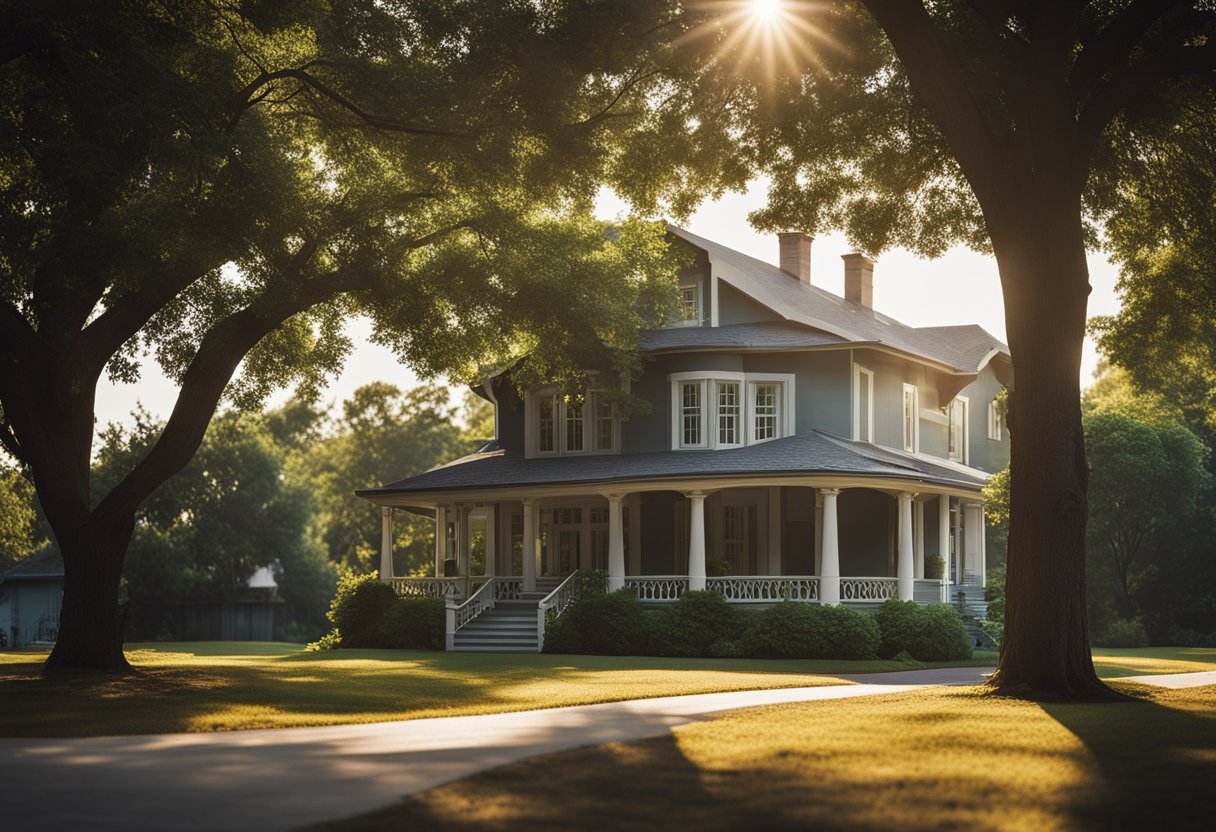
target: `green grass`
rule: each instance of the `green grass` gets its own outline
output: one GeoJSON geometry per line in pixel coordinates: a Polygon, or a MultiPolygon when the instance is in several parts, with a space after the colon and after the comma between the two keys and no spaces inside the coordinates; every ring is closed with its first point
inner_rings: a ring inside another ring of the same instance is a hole
{"type": "MultiPolygon", "coordinates": [[[[128,645],[128,656],[139,672],[129,677],[85,676],[45,679],[39,674],[46,653],[0,652],[0,736],[71,736],[210,731],[337,724],[501,712],[683,694],[842,683],[834,675],[945,666],[995,664],[995,654],[978,652],[971,661],[912,666],[895,662],[713,660],[513,654],[509,655],[360,650],[305,653],[299,644],[208,642],[128,645]]],[[[1106,676],[1216,669],[1216,649],[1177,650],[1147,649],[1136,651],[1102,651],[1100,670],[1106,676]]]]}
{"type": "Polygon", "coordinates": [[[331,832],[357,832],[393,828],[464,832],[532,828],[581,828],[589,818],[610,818],[613,830],[667,830],[673,825],[701,830],[824,828],[831,829],[1210,829],[1216,768],[1216,686],[1173,691],[1119,682],[1115,685],[1144,699],[1100,705],[1044,705],[993,696],[980,688],[933,688],[904,694],[748,709],[677,729],[670,735],[640,742],[606,745],[537,757],[441,787],[367,816],[318,827],[331,832]]]}

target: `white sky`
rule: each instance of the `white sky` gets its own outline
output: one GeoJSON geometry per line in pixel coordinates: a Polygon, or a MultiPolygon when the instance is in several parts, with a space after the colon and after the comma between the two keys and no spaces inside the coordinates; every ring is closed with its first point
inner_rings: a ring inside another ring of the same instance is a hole
{"type": "MultiPolygon", "coordinates": [[[[1004,313],[995,260],[960,247],[935,260],[924,260],[901,248],[879,255],[874,276],[874,308],[911,326],[923,326],[977,323],[1001,340],[1005,339],[1004,313]]],[[[717,201],[705,204],[686,224],[687,230],[773,264],[779,262],[776,235],[760,234],[747,224],[747,214],[765,203],[763,186],[755,186],[745,194],[729,194],[717,201]]],[[[399,363],[391,351],[369,342],[370,322],[361,318],[350,321],[347,331],[355,345],[342,373],[329,384],[322,401],[341,402],[362,384],[382,379],[404,389],[420,383],[412,370],[399,363]]],[[[176,398],[177,388],[161,374],[153,359],[144,362],[141,381],[132,385],[114,384],[103,378],[98,387],[96,409],[98,424],[126,420],[138,403],[157,418],[168,418],[176,398]]],[[[812,246],[812,283],[838,295],[843,293],[843,266],[840,256],[852,251],[842,234],[817,237],[812,246]]],[[[1102,254],[1088,257],[1092,291],[1088,315],[1113,314],[1120,308],[1114,289],[1118,271],[1102,254]]],[[[1081,383],[1089,385],[1099,357],[1091,340],[1087,338],[1082,360],[1081,383]]],[[[597,214],[610,219],[626,208],[612,193],[604,193],[597,204],[597,214]]],[[[452,402],[458,403],[463,393],[455,389],[452,402]]],[[[285,391],[274,398],[276,404],[288,397],[285,391]]]]}

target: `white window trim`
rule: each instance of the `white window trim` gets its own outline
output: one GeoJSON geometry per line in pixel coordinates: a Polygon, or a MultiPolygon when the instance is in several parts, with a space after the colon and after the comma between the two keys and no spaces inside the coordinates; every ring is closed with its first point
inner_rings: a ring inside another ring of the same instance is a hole
{"type": "Polygon", "coordinates": [[[901,446],[906,452],[919,453],[919,391],[916,385],[904,382],[901,394],[901,446]],[[909,447],[907,431],[907,418],[906,401],[909,390],[912,394],[911,447],[909,447]]]}
{"type": "Polygon", "coordinates": [[[743,447],[747,443],[748,417],[748,383],[728,378],[716,377],[707,381],[712,383],[713,393],[713,421],[714,447],[722,449],[743,447]],[[718,409],[719,403],[717,387],[718,383],[729,383],[737,385],[737,405],[738,411],[736,429],[737,443],[724,443],[720,441],[720,413],[718,409]]]}
{"type": "Polygon", "coordinates": [[[998,408],[998,403],[995,399],[988,402],[987,419],[988,423],[987,434],[988,439],[994,441],[1003,441],[1003,420],[998,408]]]}
{"type": "Polygon", "coordinates": [[[679,288],[681,294],[680,303],[679,316],[671,326],[701,326],[704,316],[704,307],[703,298],[704,294],[701,281],[686,283],[682,283],[679,288]],[[697,318],[690,320],[683,319],[683,300],[682,296],[683,290],[694,287],[696,294],[697,318]]]}
{"type": "Polygon", "coordinates": [[[965,465],[969,465],[969,447],[970,443],[969,430],[970,413],[969,408],[969,399],[964,396],[956,396],[949,406],[947,424],[947,458],[965,465]],[[953,457],[949,456],[949,433],[953,425],[953,418],[954,406],[956,402],[962,404],[961,439],[961,457],[953,457]]]}
{"type": "Polygon", "coordinates": [[[593,404],[599,394],[606,392],[604,387],[588,387],[583,390],[583,450],[570,451],[567,447],[567,404],[557,387],[547,386],[529,391],[525,396],[525,458],[545,458],[561,456],[582,456],[618,454],[621,444],[621,420],[619,416],[613,416],[613,441],[611,449],[595,449],[596,420],[593,404]],[[539,399],[551,395],[556,398],[555,415],[556,447],[554,451],[539,452],[539,399]]]}
{"type": "Polygon", "coordinates": [[[754,418],[753,386],[759,384],[777,384],[779,388],[778,436],[773,439],[793,436],[795,424],[795,374],[751,373],[706,370],[676,373],[668,375],[671,400],[671,450],[729,449],[765,442],[772,440],[753,440],[754,418]],[[739,382],[741,400],[740,427],[742,442],[726,446],[717,442],[717,404],[716,387],[713,383],[719,381],[739,382]],[[688,382],[700,382],[702,392],[701,443],[697,445],[682,444],[683,433],[681,399],[681,385],[688,382]]]}
{"type": "Polygon", "coordinates": [[[874,372],[854,362],[854,391],[852,421],[853,439],[873,443],[874,439],[874,372]],[[867,425],[864,439],[861,429],[860,399],[864,383],[867,405],[867,425]]]}

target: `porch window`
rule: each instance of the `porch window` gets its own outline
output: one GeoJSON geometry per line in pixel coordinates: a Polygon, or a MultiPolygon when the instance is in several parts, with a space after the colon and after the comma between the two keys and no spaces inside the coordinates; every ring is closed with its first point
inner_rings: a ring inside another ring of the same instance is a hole
{"type": "Polygon", "coordinates": [[[966,464],[968,460],[968,454],[967,450],[968,440],[967,422],[968,418],[968,400],[961,396],[955,398],[951,403],[949,410],[949,459],[966,464]]]}
{"type": "Polygon", "coordinates": [[[904,383],[903,388],[903,446],[905,451],[914,452],[919,451],[918,409],[918,391],[915,385],[904,383]]]}
{"type": "Polygon", "coordinates": [[[1003,431],[1003,422],[999,406],[998,401],[994,399],[988,403],[987,414],[987,439],[1001,442],[1003,431]]]}

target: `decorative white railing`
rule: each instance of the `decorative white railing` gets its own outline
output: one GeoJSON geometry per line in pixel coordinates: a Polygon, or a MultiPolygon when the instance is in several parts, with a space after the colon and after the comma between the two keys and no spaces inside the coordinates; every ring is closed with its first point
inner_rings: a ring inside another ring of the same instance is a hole
{"type": "Polygon", "coordinates": [[[520,600],[523,590],[523,577],[498,577],[494,579],[494,596],[495,600],[520,600]]]}
{"type": "Polygon", "coordinates": [[[840,596],[842,601],[883,601],[898,597],[898,578],[876,577],[855,577],[845,578],[841,577],[840,582],[840,596]]]}
{"type": "Polygon", "coordinates": [[[577,600],[579,592],[578,571],[568,577],[543,599],[539,602],[537,610],[537,648],[538,652],[543,650],[546,625],[549,611],[553,611],[553,618],[560,616],[570,604],[577,600]]]}
{"type": "Polygon", "coordinates": [[[811,576],[728,576],[708,578],[706,582],[706,589],[718,592],[729,601],[742,602],[778,602],[786,600],[803,601],[819,601],[819,578],[811,576]]]}
{"type": "Polygon", "coordinates": [[[677,601],[688,589],[689,581],[687,576],[634,576],[625,578],[625,585],[634,589],[640,601],[677,601]]]}
{"type": "Polygon", "coordinates": [[[440,598],[459,597],[465,597],[468,593],[469,577],[461,577],[441,578],[429,577],[395,578],[388,582],[397,595],[404,597],[436,597],[440,598]]]}
{"type": "Polygon", "coordinates": [[[446,619],[445,623],[446,639],[446,647],[450,652],[454,647],[454,637],[456,632],[485,612],[495,607],[495,590],[496,580],[488,577],[464,602],[458,604],[454,601],[449,599],[446,606],[446,619]]]}

